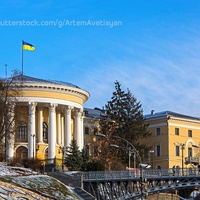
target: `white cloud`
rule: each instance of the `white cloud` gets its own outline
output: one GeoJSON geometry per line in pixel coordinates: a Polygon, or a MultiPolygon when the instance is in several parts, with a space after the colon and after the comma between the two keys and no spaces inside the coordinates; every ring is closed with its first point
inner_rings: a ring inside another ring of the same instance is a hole
{"type": "MultiPolygon", "coordinates": [[[[145,113],[149,113],[151,109],[156,109],[157,111],[170,110],[195,116],[200,116],[200,99],[199,101],[200,92],[199,88],[200,82],[200,62],[198,58],[199,57],[200,49],[199,45],[200,40],[194,35],[192,40],[191,35],[187,35],[186,39],[181,41],[171,43],[170,41],[156,41],[154,46],[154,40],[145,45],[149,48],[147,53],[139,54],[135,61],[134,56],[126,57],[127,59],[122,61],[117,59],[114,62],[113,60],[102,63],[98,66],[88,72],[84,82],[82,83],[84,88],[87,88],[91,94],[91,98],[86,106],[93,105],[104,105],[111,97],[113,91],[115,90],[114,85],[114,81],[117,80],[122,84],[122,89],[125,90],[129,88],[135,97],[142,103],[145,113]],[[140,59],[143,59],[143,63],[140,59]]],[[[130,45],[127,50],[132,56],[130,45]]]]}

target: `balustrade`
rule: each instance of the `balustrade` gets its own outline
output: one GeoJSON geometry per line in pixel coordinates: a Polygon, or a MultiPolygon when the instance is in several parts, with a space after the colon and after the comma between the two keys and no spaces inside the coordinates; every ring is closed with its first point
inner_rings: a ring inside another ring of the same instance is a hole
{"type": "Polygon", "coordinates": [[[186,164],[187,163],[199,164],[199,158],[197,157],[186,157],[185,160],[186,164]]]}
{"type": "Polygon", "coordinates": [[[176,189],[180,188],[199,187],[200,183],[200,173],[198,168],[186,168],[188,169],[176,168],[173,173],[171,168],[169,169],[140,169],[121,171],[104,171],[82,172],[82,178],[83,184],[88,191],[98,199],[109,199],[110,195],[114,199],[134,199],[143,197],[147,194],[151,194],[164,191],[176,189]],[[141,189],[141,183],[144,186],[141,189]]]}
{"type": "MultiPolygon", "coordinates": [[[[82,173],[83,177],[83,181],[101,180],[105,180],[130,179],[139,179],[140,177],[140,170],[138,169],[134,170],[116,171],[102,171],[84,172],[82,173]]],[[[173,173],[172,169],[151,169],[143,170],[143,177],[146,178],[150,178],[167,177],[176,176],[176,177],[196,175],[200,175],[200,174],[197,168],[186,168],[184,169],[176,169],[174,173],[173,173]],[[182,171],[184,172],[182,175],[182,171]]]]}

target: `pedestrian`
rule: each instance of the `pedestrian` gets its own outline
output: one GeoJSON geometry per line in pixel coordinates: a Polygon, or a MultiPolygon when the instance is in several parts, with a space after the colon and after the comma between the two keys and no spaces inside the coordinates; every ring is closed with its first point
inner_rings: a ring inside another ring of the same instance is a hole
{"type": "Polygon", "coordinates": [[[175,167],[174,165],[172,169],[173,175],[174,177],[175,175],[175,167]]]}
{"type": "Polygon", "coordinates": [[[42,163],[40,166],[40,173],[43,174],[44,174],[44,165],[42,163]]]}
{"type": "Polygon", "coordinates": [[[198,172],[200,175],[200,165],[198,165],[198,172]]]}

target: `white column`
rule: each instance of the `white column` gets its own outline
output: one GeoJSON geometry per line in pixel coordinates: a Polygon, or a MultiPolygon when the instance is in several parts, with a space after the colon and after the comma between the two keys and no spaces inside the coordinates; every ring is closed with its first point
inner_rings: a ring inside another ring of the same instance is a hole
{"type": "Polygon", "coordinates": [[[37,103],[35,102],[30,102],[28,103],[29,109],[29,119],[28,124],[29,122],[28,127],[28,158],[34,158],[35,156],[35,110],[37,103]]]}
{"type": "Polygon", "coordinates": [[[82,133],[81,128],[82,128],[81,124],[81,120],[82,112],[81,113],[80,109],[77,109],[75,113],[75,139],[77,142],[77,146],[78,144],[80,151],[82,147],[82,135],[81,135],[82,133]]]}
{"type": "Polygon", "coordinates": [[[8,124],[7,125],[5,129],[6,135],[5,134],[6,148],[6,161],[8,162],[12,160],[14,156],[14,139],[15,141],[14,132],[14,110],[15,104],[13,103],[7,105],[8,107],[8,121],[4,123],[8,124]]]}
{"type": "Polygon", "coordinates": [[[57,114],[57,144],[61,145],[61,114],[59,111],[57,114]]]}
{"type": "Polygon", "coordinates": [[[56,155],[55,151],[56,139],[56,108],[57,104],[50,104],[49,109],[49,125],[48,142],[48,159],[54,159],[56,155]]]}
{"type": "Polygon", "coordinates": [[[42,107],[38,107],[38,142],[41,143],[43,142],[43,117],[42,119],[43,115],[43,108],[42,107]]]}
{"type": "Polygon", "coordinates": [[[64,115],[61,115],[61,145],[64,146],[64,115]]]}
{"type": "Polygon", "coordinates": [[[72,138],[71,122],[71,111],[73,108],[74,107],[67,106],[65,109],[65,135],[64,139],[65,137],[64,146],[66,147],[70,146],[70,145],[72,138]]]}
{"type": "Polygon", "coordinates": [[[83,111],[80,119],[80,121],[81,125],[80,123],[81,128],[80,132],[81,136],[81,141],[80,150],[82,150],[84,146],[84,139],[83,126],[83,118],[84,120],[83,111]]]}

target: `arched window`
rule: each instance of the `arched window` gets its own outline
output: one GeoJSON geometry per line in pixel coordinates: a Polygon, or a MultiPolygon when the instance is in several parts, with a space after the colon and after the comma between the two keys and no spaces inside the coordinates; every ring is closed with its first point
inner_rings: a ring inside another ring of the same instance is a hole
{"type": "Polygon", "coordinates": [[[16,152],[16,154],[17,158],[21,159],[25,159],[28,158],[28,149],[24,147],[19,147],[16,152]]]}
{"type": "Polygon", "coordinates": [[[27,126],[25,122],[20,122],[18,125],[17,134],[17,138],[18,140],[27,141],[27,126]]]}
{"type": "Polygon", "coordinates": [[[156,168],[160,170],[163,168],[159,165],[158,164],[156,168]]]}
{"type": "Polygon", "coordinates": [[[48,126],[44,121],[43,123],[43,140],[46,144],[48,141],[48,126]]]}

